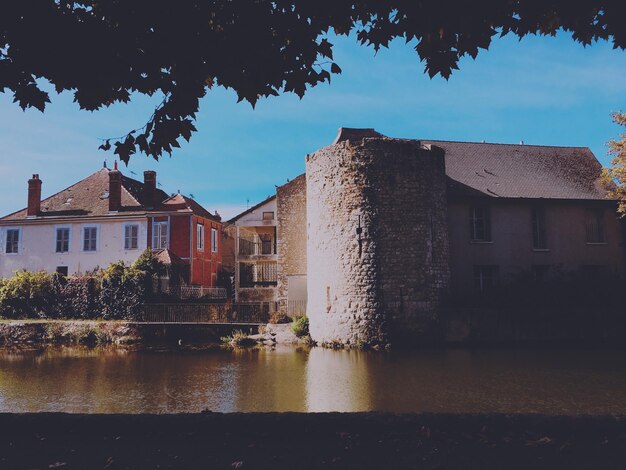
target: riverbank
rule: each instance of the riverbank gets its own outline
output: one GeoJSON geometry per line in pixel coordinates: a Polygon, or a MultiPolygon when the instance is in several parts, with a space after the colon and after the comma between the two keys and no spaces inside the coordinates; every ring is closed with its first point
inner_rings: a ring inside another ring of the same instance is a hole
{"type": "Polygon", "coordinates": [[[252,469],[257,468],[290,469],[344,468],[377,469],[391,468],[456,469],[478,468],[483,469],[623,469],[626,461],[626,417],[548,417],[537,415],[462,415],[440,414],[332,413],[311,414],[295,413],[266,413],[234,414],[202,413],[182,415],[79,415],[57,414],[0,414],[0,468],[23,469],[84,469],[195,468],[252,469]]]}
{"type": "Polygon", "coordinates": [[[80,344],[89,346],[114,344],[121,345],[161,344],[166,345],[218,345],[222,337],[229,335],[235,330],[242,330],[248,334],[255,334],[259,328],[255,325],[217,324],[193,324],[141,323],[125,321],[87,320],[46,320],[0,320],[0,347],[38,347],[52,345],[71,345],[80,344]]]}

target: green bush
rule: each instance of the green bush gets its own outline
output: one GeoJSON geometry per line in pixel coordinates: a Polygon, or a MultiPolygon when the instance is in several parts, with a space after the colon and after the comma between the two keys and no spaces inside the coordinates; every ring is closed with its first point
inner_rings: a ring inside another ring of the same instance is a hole
{"type": "Polygon", "coordinates": [[[53,282],[52,276],[44,272],[31,272],[24,270],[16,272],[14,276],[7,279],[3,279],[0,285],[0,316],[11,319],[42,318],[46,318],[51,314],[54,307],[53,282]]]}
{"type": "Polygon", "coordinates": [[[307,316],[298,316],[300,317],[295,317],[293,322],[291,328],[294,334],[298,337],[303,337],[309,335],[309,321],[307,316]]]}
{"type": "Polygon", "coordinates": [[[11,319],[33,319],[37,318],[62,319],[96,319],[133,320],[139,316],[142,307],[152,293],[153,280],[165,272],[165,267],[150,250],[147,250],[130,266],[122,262],[113,263],[105,269],[82,275],[64,276],[42,272],[17,271],[11,278],[0,278],[0,317],[11,319]]]}

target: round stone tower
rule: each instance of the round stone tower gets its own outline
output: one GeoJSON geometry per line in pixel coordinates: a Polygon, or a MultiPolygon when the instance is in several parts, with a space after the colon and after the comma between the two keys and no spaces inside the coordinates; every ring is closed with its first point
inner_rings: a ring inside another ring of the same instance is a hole
{"type": "Polygon", "coordinates": [[[352,346],[385,346],[391,343],[422,342],[426,333],[432,334],[432,325],[436,323],[440,299],[448,284],[449,275],[446,182],[443,150],[433,146],[422,146],[419,141],[386,138],[372,130],[341,130],[334,144],[306,157],[307,201],[307,266],[308,313],[312,338],[320,344],[340,344],[352,346]]]}

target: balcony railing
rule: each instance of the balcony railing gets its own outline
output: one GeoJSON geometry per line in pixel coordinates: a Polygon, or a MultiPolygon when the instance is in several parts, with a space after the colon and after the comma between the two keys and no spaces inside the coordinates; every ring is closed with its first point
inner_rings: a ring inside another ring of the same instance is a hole
{"type": "Polygon", "coordinates": [[[276,255],[276,252],[273,239],[265,240],[254,240],[243,238],[239,238],[239,255],[276,255]]]}
{"type": "Polygon", "coordinates": [[[273,262],[265,262],[263,263],[240,263],[239,271],[240,287],[252,287],[275,286],[277,283],[277,264],[273,262]]]}

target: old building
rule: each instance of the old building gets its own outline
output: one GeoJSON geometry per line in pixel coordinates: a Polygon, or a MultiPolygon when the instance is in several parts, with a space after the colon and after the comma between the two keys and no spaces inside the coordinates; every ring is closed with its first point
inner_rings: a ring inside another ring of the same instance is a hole
{"type": "Polygon", "coordinates": [[[266,302],[275,301],[277,297],[277,283],[278,279],[277,270],[277,224],[276,217],[277,205],[275,196],[271,196],[260,203],[248,209],[232,219],[225,224],[223,240],[225,247],[226,268],[232,272],[234,277],[234,292],[235,300],[239,302],[266,302]]]}
{"type": "Polygon", "coordinates": [[[157,187],[156,171],[145,171],[143,183],[122,175],[116,165],[114,169],[103,168],[73,185],[45,199],[41,200],[42,180],[36,174],[28,182],[28,207],[0,219],[0,277],[8,277],[18,269],[39,270],[67,274],[88,272],[117,261],[132,262],[147,248],[153,249],[163,261],[171,266],[170,272],[176,273],[182,283],[200,286],[215,286],[221,263],[220,216],[212,214],[191,198],[178,194],[168,195],[157,187]]]}
{"type": "Polygon", "coordinates": [[[591,276],[606,274],[623,275],[625,258],[623,233],[617,216],[615,201],[608,200],[600,180],[601,166],[589,148],[437,141],[387,138],[371,129],[343,129],[332,144],[306,157],[306,173],[277,189],[276,200],[277,273],[275,297],[285,311],[294,311],[292,306],[305,301],[313,338],[319,342],[361,344],[385,344],[403,337],[415,338],[426,333],[437,321],[442,301],[452,295],[474,295],[527,274],[538,282],[562,272],[576,272],[591,276]]]}

